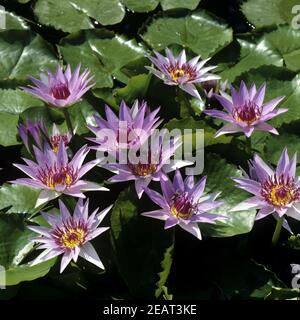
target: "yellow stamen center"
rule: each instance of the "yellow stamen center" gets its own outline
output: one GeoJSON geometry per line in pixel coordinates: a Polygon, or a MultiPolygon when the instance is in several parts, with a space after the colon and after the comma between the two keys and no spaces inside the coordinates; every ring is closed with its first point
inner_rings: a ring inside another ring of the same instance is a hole
{"type": "Polygon", "coordinates": [[[85,232],[84,230],[80,228],[75,228],[77,229],[67,229],[63,234],[61,238],[61,243],[67,248],[73,249],[74,248],[80,245],[84,242],[85,238],[85,232]]]}
{"type": "Polygon", "coordinates": [[[294,198],[294,194],[293,190],[290,189],[285,187],[284,185],[278,185],[274,186],[270,193],[270,199],[272,203],[276,206],[284,206],[292,202],[294,198]]]}
{"type": "Polygon", "coordinates": [[[174,206],[172,206],[170,210],[173,216],[177,218],[187,219],[191,217],[191,213],[189,212],[181,212],[177,211],[176,207],[174,206]]]}
{"type": "Polygon", "coordinates": [[[176,69],[171,71],[170,74],[171,77],[176,83],[178,79],[179,78],[185,75],[187,73],[182,69],[178,68],[176,69]]]}

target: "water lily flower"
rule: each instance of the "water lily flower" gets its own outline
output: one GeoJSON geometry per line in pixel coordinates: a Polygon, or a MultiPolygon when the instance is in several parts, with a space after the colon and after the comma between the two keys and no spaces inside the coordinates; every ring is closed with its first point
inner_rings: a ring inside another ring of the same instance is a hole
{"type": "Polygon", "coordinates": [[[25,124],[19,124],[18,128],[19,134],[24,144],[28,151],[28,152],[33,153],[32,146],[35,145],[42,151],[45,143],[49,143],[52,147],[53,151],[57,154],[59,146],[61,140],[63,141],[66,147],[67,147],[70,142],[71,138],[71,134],[67,133],[61,134],[59,128],[54,123],[52,129],[52,134],[49,134],[47,129],[45,126],[44,121],[40,120],[33,122],[27,119],[25,124]]]}
{"type": "Polygon", "coordinates": [[[218,220],[223,219],[225,217],[217,214],[208,213],[212,210],[222,205],[223,201],[215,201],[219,194],[217,193],[203,195],[206,182],[206,177],[203,177],[198,183],[194,184],[194,176],[187,176],[184,181],[180,173],[177,169],[172,183],[169,179],[160,181],[163,195],[155,191],[148,188],[145,189],[145,193],[151,198],[151,200],[161,207],[161,209],[142,213],[143,216],[149,217],[165,221],[165,229],[168,229],[177,225],[201,240],[202,238],[198,223],[214,223],[218,220]]]}
{"type": "Polygon", "coordinates": [[[40,74],[40,80],[33,77],[29,77],[33,84],[28,87],[20,87],[25,91],[31,94],[44,101],[48,104],[53,107],[61,108],[65,108],[70,106],[78,102],[81,98],[88,90],[94,86],[94,84],[90,84],[93,78],[94,77],[89,77],[90,71],[86,68],[82,74],[80,74],[80,70],[81,66],[79,63],[75,70],[73,74],[70,66],[68,63],[65,73],[60,65],[58,66],[55,74],[51,73],[49,70],[47,74],[40,74]]]}
{"type": "Polygon", "coordinates": [[[58,153],[60,142],[62,141],[66,148],[70,142],[72,137],[72,135],[68,132],[62,134],[59,129],[54,123],[53,125],[52,134],[49,138],[50,142],[52,148],[55,153],[58,153]]]}
{"type": "Polygon", "coordinates": [[[127,163],[111,163],[102,166],[105,168],[116,174],[107,181],[116,182],[135,180],[135,188],[138,196],[140,199],[145,189],[151,181],[158,181],[162,179],[166,179],[166,173],[173,171],[179,168],[193,164],[193,162],[187,160],[171,159],[171,158],[182,144],[177,136],[173,139],[163,141],[162,137],[163,133],[162,131],[162,135],[158,134],[152,136],[151,143],[147,151],[142,148],[140,160],[133,162],[128,156],[127,163]]]}
{"type": "Polygon", "coordinates": [[[75,208],[74,214],[72,216],[62,201],[59,199],[60,215],[45,213],[41,213],[42,215],[49,225],[49,227],[35,226],[28,226],[29,229],[41,235],[31,240],[40,244],[37,249],[45,249],[30,265],[35,265],[61,255],[63,255],[60,268],[60,273],[62,273],[71,261],[77,262],[78,256],[79,256],[102,269],[105,269],[96,251],[90,241],[109,229],[108,227],[99,227],[99,225],[111,208],[111,206],[98,213],[98,208],[89,216],[88,211],[89,201],[87,200],[84,204],[82,199],[79,199],[75,208]]]}
{"type": "MultiPolygon", "coordinates": [[[[255,220],[258,220],[272,214],[276,220],[285,216],[291,217],[297,220],[300,220],[300,179],[296,175],[297,154],[295,154],[291,160],[289,158],[286,147],[283,151],[279,160],[275,171],[269,166],[257,155],[254,156],[254,160],[249,163],[250,175],[245,174],[245,177],[232,179],[238,184],[236,186],[254,195],[253,197],[246,200],[231,210],[233,211],[246,210],[252,208],[260,209],[259,210],[255,220]]],[[[283,226],[290,231],[287,221],[284,218],[284,222],[283,226]]]]}
{"type": "Polygon", "coordinates": [[[28,119],[27,118],[24,124],[20,123],[18,126],[18,131],[21,138],[27,150],[31,153],[31,144],[30,142],[34,143],[39,149],[43,148],[43,146],[45,139],[48,139],[48,132],[44,123],[42,120],[40,120],[33,122],[28,119]]]}
{"type": "Polygon", "coordinates": [[[155,109],[154,111],[150,112],[146,102],[140,102],[136,100],[131,108],[127,106],[124,101],[121,102],[119,112],[119,116],[114,115],[116,114],[106,105],[105,107],[106,119],[105,121],[100,115],[94,115],[97,126],[88,126],[91,131],[96,135],[96,138],[87,138],[91,141],[94,142],[98,145],[90,148],[102,151],[106,151],[117,156],[119,149],[124,149],[139,148],[142,143],[150,136],[153,129],[157,128],[162,121],[156,116],[160,108],[155,109]],[[110,133],[110,137],[108,137],[108,133],[110,133]]]}
{"type": "Polygon", "coordinates": [[[42,190],[36,203],[36,207],[59,196],[61,194],[69,195],[74,197],[85,198],[83,191],[107,191],[109,190],[93,182],[85,181],[80,178],[100,162],[97,160],[91,161],[83,165],[83,162],[89,151],[88,146],[83,146],[74,156],[70,162],[68,158],[65,145],[61,140],[57,154],[46,142],[43,152],[35,146],[33,147],[35,155],[36,163],[27,159],[23,159],[27,165],[17,164],[13,164],[18,168],[28,175],[30,178],[21,178],[10,182],[13,183],[28,186],[42,190]]]}
{"type": "Polygon", "coordinates": [[[211,80],[211,81],[204,82],[202,85],[206,97],[209,99],[213,98],[215,95],[226,91],[228,83],[228,80],[222,81],[215,80],[211,80]]]}
{"type": "Polygon", "coordinates": [[[275,108],[285,97],[278,97],[264,104],[264,100],[266,88],[266,84],[263,84],[257,91],[255,84],[252,84],[251,88],[248,90],[244,82],[242,80],[239,91],[235,91],[235,87],[231,86],[231,96],[221,92],[221,95],[214,95],[222,105],[226,112],[215,110],[205,110],[204,112],[208,115],[227,121],[230,124],[225,125],[216,133],[216,137],[228,133],[243,132],[248,137],[250,137],[254,130],[270,132],[274,134],[278,134],[277,130],[265,122],[283,113],[288,111],[288,109],[278,109],[274,111],[275,108]]]}
{"type": "Polygon", "coordinates": [[[157,69],[150,66],[145,67],[156,76],[164,81],[165,84],[170,85],[176,85],[191,95],[201,100],[201,98],[194,84],[205,82],[207,81],[220,79],[220,77],[214,74],[208,73],[211,70],[216,68],[216,66],[203,67],[210,59],[206,59],[199,62],[200,56],[197,56],[190,60],[187,60],[185,50],[182,50],[180,54],[175,58],[173,54],[168,48],[165,49],[166,57],[155,51],[154,52],[157,57],[147,56],[153,63],[157,69]]]}

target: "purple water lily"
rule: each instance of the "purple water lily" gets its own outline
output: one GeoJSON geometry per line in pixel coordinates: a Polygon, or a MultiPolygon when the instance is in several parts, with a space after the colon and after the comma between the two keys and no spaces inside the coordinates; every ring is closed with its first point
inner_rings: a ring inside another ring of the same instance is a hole
{"type": "Polygon", "coordinates": [[[223,134],[239,132],[243,132],[248,137],[250,137],[254,130],[270,132],[274,134],[278,134],[277,130],[265,122],[289,110],[287,109],[278,109],[274,111],[275,108],[285,97],[279,97],[264,104],[264,100],[266,88],[266,84],[263,84],[257,91],[255,84],[252,84],[251,88],[248,90],[244,82],[242,80],[239,91],[235,91],[235,87],[231,86],[231,96],[221,92],[221,95],[214,95],[222,105],[227,112],[216,110],[205,110],[204,112],[208,115],[230,122],[220,129],[216,134],[217,137],[223,134]]]}
{"type": "Polygon", "coordinates": [[[211,80],[211,81],[204,82],[202,85],[206,97],[209,99],[213,98],[215,95],[226,91],[228,83],[228,80],[222,81],[215,80],[211,80]]]}
{"type": "Polygon", "coordinates": [[[43,146],[45,139],[48,139],[48,132],[43,121],[41,120],[33,122],[28,119],[27,119],[25,123],[24,124],[20,123],[18,127],[19,134],[27,150],[31,153],[31,144],[35,144],[40,150],[43,146]]]}
{"type": "Polygon", "coordinates": [[[33,82],[34,86],[30,85],[29,87],[22,87],[23,90],[37,97],[53,107],[64,108],[68,107],[78,102],[81,98],[88,90],[94,86],[94,84],[90,84],[93,77],[89,77],[90,71],[86,68],[82,74],[80,74],[80,70],[81,66],[79,63],[75,70],[73,74],[70,66],[68,63],[65,73],[60,65],[58,66],[55,74],[52,74],[49,70],[47,74],[40,74],[40,80],[33,77],[28,78],[33,82]]]}
{"type": "Polygon", "coordinates": [[[66,147],[67,147],[71,140],[72,136],[69,132],[63,133],[61,133],[58,127],[54,124],[53,123],[53,127],[51,136],[49,137],[50,143],[52,148],[55,153],[58,153],[60,142],[61,144],[61,140],[65,146],[66,147]]]}
{"type": "Polygon", "coordinates": [[[99,213],[97,208],[89,217],[88,210],[89,201],[87,200],[84,204],[81,198],[79,199],[75,208],[74,214],[72,216],[62,201],[59,199],[60,215],[45,213],[41,214],[50,226],[49,227],[35,226],[31,226],[27,227],[41,236],[31,240],[40,244],[37,249],[45,249],[30,265],[35,265],[61,255],[63,255],[60,268],[60,273],[62,273],[70,262],[72,260],[76,263],[79,256],[92,263],[100,268],[105,269],[96,251],[90,241],[109,229],[108,227],[98,227],[112,206],[105,209],[99,213]]]}
{"type": "Polygon", "coordinates": [[[45,143],[49,143],[51,145],[54,152],[57,153],[59,147],[60,141],[63,141],[65,146],[67,147],[71,139],[71,134],[67,133],[61,134],[59,128],[53,123],[52,134],[49,134],[47,129],[45,126],[44,122],[40,120],[35,122],[31,122],[28,118],[24,124],[19,124],[18,128],[19,134],[25,146],[30,153],[33,153],[32,146],[35,145],[41,150],[43,149],[45,143]]]}
{"type": "Polygon", "coordinates": [[[151,113],[145,101],[140,103],[137,99],[130,109],[123,100],[121,103],[118,118],[115,114],[107,105],[105,106],[106,120],[104,120],[101,116],[97,115],[94,116],[97,126],[88,126],[91,131],[96,135],[96,138],[89,138],[87,139],[99,145],[91,148],[101,151],[107,151],[117,156],[119,149],[139,148],[142,143],[151,135],[153,129],[157,128],[162,121],[156,116],[159,111],[159,107],[152,112],[151,113]]]}
{"type": "Polygon", "coordinates": [[[182,167],[193,164],[191,161],[175,159],[170,159],[181,145],[178,137],[167,141],[163,141],[162,134],[152,135],[151,144],[148,149],[148,140],[146,145],[147,149],[142,147],[140,151],[140,157],[133,161],[129,156],[126,163],[113,163],[102,166],[117,174],[107,181],[113,182],[117,182],[133,180],[135,181],[135,188],[139,198],[141,198],[145,187],[147,187],[152,180],[157,181],[162,179],[166,179],[166,173],[167,173],[182,167]]]}
{"type": "Polygon", "coordinates": [[[170,85],[178,85],[180,88],[196,98],[201,99],[201,98],[195,86],[196,83],[200,83],[212,80],[220,79],[220,77],[214,74],[208,73],[211,70],[216,68],[215,66],[203,67],[210,59],[203,60],[199,62],[200,56],[197,56],[192,59],[187,61],[185,50],[182,50],[180,54],[175,58],[173,54],[168,48],[165,49],[166,57],[155,51],[154,52],[156,57],[147,56],[153,63],[158,69],[148,66],[146,66],[147,69],[159,78],[163,80],[165,84],[170,85]]]}
{"type": "MultiPolygon", "coordinates": [[[[257,220],[261,219],[271,214],[277,219],[281,218],[285,215],[300,221],[300,182],[299,177],[296,177],[296,172],[297,158],[296,153],[290,161],[286,147],[283,151],[279,160],[275,171],[270,167],[257,155],[254,156],[254,160],[249,163],[250,175],[246,175],[242,178],[236,178],[232,179],[237,183],[237,187],[238,187],[251,193],[255,196],[247,200],[246,200],[231,210],[233,211],[244,210],[255,208],[259,209],[256,219],[257,220]]],[[[286,220],[284,220],[283,226],[290,231],[290,229],[286,220]]]]}
{"type": "Polygon", "coordinates": [[[179,170],[177,170],[174,177],[173,184],[169,179],[165,180],[161,180],[161,187],[163,195],[146,187],[145,191],[152,201],[161,207],[161,209],[142,213],[143,216],[149,217],[165,221],[165,229],[178,225],[185,230],[201,240],[202,237],[198,223],[215,223],[216,220],[225,219],[221,215],[209,213],[212,210],[222,205],[223,201],[215,201],[219,194],[215,194],[203,195],[206,182],[206,177],[203,177],[198,183],[194,184],[194,176],[187,176],[184,182],[179,170]]]}
{"type": "Polygon", "coordinates": [[[61,140],[57,154],[55,153],[48,143],[45,144],[43,152],[35,146],[33,147],[37,163],[27,159],[23,159],[27,165],[17,164],[13,164],[18,168],[28,175],[30,178],[21,178],[10,182],[13,183],[28,186],[42,190],[37,201],[36,207],[62,194],[66,194],[71,196],[85,198],[83,191],[105,191],[109,190],[93,182],[81,180],[82,176],[99,163],[98,160],[91,161],[83,165],[83,162],[89,151],[88,146],[84,146],[76,153],[71,161],[68,160],[65,144],[61,140]]]}

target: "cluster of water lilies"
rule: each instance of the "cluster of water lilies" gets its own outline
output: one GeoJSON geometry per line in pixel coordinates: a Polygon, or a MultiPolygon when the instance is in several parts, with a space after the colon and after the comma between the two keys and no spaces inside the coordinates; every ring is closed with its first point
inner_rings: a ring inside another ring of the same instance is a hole
{"type": "MultiPolygon", "coordinates": [[[[50,131],[42,121],[32,122],[28,120],[19,125],[19,134],[32,159],[23,158],[24,164],[14,164],[28,176],[10,182],[36,188],[41,190],[36,207],[42,210],[46,203],[63,195],[79,198],[74,213],[71,214],[61,199],[59,199],[59,215],[41,212],[42,217],[47,221],[48,227],[33,225],[27,226],[40,235],[33,240],[40,245],[36,248],[45,250],[31,263],[36,264],[62,254],[61,273],[71,260],[77,261],[78,255],[99,267],[104,267],[91,241],[109,228],[99,226],[112,205],[99,213],[97,209],[89,215],[89,202],[84,193],[88,191],[109,191],[106,187],[84,179],[85,174],[97,165],[114,173],[109,182],[134,181],[137,195],[140,199],[144,193],[159,207],[155,210],[140,215],[165,221],[165,230],[178,225],[199,239],[202,239],[199,223],[214,223],[221,220],[226,221],[226,217],[213,212],[215,208],[222,206],[227,199],[217,200],[221,193],[207,194],[205,190],[206,180],[205,176],[195,182],[193,176],[183,177],[179,169],[192,164],[189,160],[170,160],[180,145],[180,141],[173,139],[166,144],[162,136],[153,132],[163,123],[159,116],[160,107],[151,111],[146,101],[136,101],[130,108],[124,101],[120,104],[118,116],[109,106],[105,106],[105,119],[98,114],[94,114],[94,125],[87,126],[95,136],[86,139],[94,144],[82,146],[73,156],[69,149],[75,132],[67,109],[78,101],[93,85],[93,79],[88,69],[81,73],[79,64],[73,73],[69,64],[64,72],[60,65],[55,73],[42,74],[40,79],[30,78],[34,85],[22,89],[41,99],[50,107],[57,108],[63,111],[69,131],[61,133],[55,124],[50,131]],[[139,152],[147,147],[147,157],[145,161],[120,161],[123,150],[139,152]],[[97,159],[84,163],[85,159],[91,150],[97,150],[97,159]],[[151,181],[160,181],[161,194],[150,187],[151,181]],[[107,153],[114,160],[104,164],[100,154],[107,153]],[[171,171],[175,172],[172,181],[169,176],[171,171]],[[148,148],[151,138],[152,149],[148,148]]],[[[217,132],[216,136],[241,132],[245,134],[247,141],[255,130],[278,134],[277,130],[266,122],[288,110],[275,108],[285,97],[279,97],[269,102],[264,101],[266,85],[262,85],[258,90],[254,84],[248,89],[243,81],[238,91],[231,85],[231,94],[226,93],[227,82],[221,82],[219,76],[209,73],[215,66],[204,67],[208,60],[200,60],[199,55],[188,61],[184,49],[177,57],[167,48],[166,57],[155,51],[156,57],[148,56],[154,66],[147,66],[151,73],[163,80],[166,85],[177,86],[198,100],[202,98],[196,87],[203,84],[203,89],[209,98],[214,96],[225,110],[204,110],[206,115],[218,118],[228,123],[217,132]],[[205,83],[220,81],[219,90],[205,89],[205,83]]],[[[241,178],[233,178],[238,187],[252,193],[252,197],[235,207],[232,211],[251,208],[259,209],[256,219],[260,219],[272,214],[278,222],[273,239],[276,243],[282,225],[291,232],[286,217],[291,217],[300,221],[300,181],[296,174],[296,155],[291,159],[284,148],[275,171],[264,162],[258,155],[254,155],[254,160],[249,162],[249,174],[241,178]]]]}

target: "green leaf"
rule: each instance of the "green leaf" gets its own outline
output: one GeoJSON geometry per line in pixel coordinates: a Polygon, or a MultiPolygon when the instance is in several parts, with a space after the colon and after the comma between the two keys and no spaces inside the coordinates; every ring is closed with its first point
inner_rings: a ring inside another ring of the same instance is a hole
{"type": "Polygon", "coordinates": [[[150,46],[156,50],[161,50],[172,44],[177,44],[189,48],[204,58],[206,58],[214,54],[229,44],[232,40],[232,30],[225,25],[216,20],[203,11],[199,11],[187,16],[183,18],[171,18],[165,17],[154,20],[148,27],[146,32],[141,36],[150,46]]]}
{"type": "Polygon", "coordinates": [[[234,65],[229,67],[221,73],[222,79],[227,79],[232,83],[236,78],[244,73],[260,67],[266,65],[283,66],[283,60],[281,56],[277,53],[265,39],[261,39],[256,43],[252,43],[244,40],[238,39],[239,44],[241,49],[239,61],[234,65]]]}
{"type": "Polygon", "coordinates": [[[0,112],[5,112],[11,114],[19,114],[26,110],[27,109],[34,106],[43,106],[44,104],[42,101],[23,91],[19,89],[14,90],[10,89],[5,90],[1,89],[0,90],[0,94],[1,98],[0,103],[0,112]]]}
{"type": "Polygon", "coordinates": [[[284,285],[273,272],[269,270],[264,266],[246,258],[240,259],[236,261],[235,256],[231,261],[227,261],[227,263],[222,264],[222,274],[229,273],[236,276],[232,277],[227,277],[216,275],[218,286],[221,288],[222,292],[226,299],[262,299],[269,295],[273,288],[273,286],[284,286],[284,285]]]}
{"type": "Polygon", "coordinates": [[[300,289],[295,288],[295,289],[286,288],[272,287],[272,289],[270,293],[266,298],[266,300],[299,300],[300,298],[300,289]]]}
{"type": "Polygon", "coordinates": [[[144,1],[136,0],[122,0],[122,2],[128,9],[133,11],[136,12],[146,12],[153,11],[157,6],[159,2],[158,0],[142,0],[144,1]]]}
{"type": "Polygon", "coordinates": [[[167,10],[179,8],[184,8],[192,10],[196,9],[200,1],[201,0],[161,0],[161,5],[163,9],[163,10],[167,10]]]}
{"type": "Polygon", "coordinates": [[[27,254],[33,249],[34,243],[30,241],[34,234],[35,233],[26,228],[22,217],[14,213],[10,214],[6,214],[0,213],[0,244],[1,242],[0,251],[0,265],[6,267],[19,265],[27,254]]]}
{"type": "Polygon", "coordinates": [[[0,145],[5,146],[9,146],[16,145],[20,143],[17,139],[18,132],[17,129],[18,119],[19,121],[19,116],[2,112],[0,112],[0,121],[1,123],[5,123],[5,126],[3,125],[0,126],[0,145]]]}
{"type": "MultiPolygon", "coordinates": [[[[288,149],[289,155],[292,156],[295,152],[299,152],[300,148],[300,141],[298,136],[291,134],[286,133],[282,132],[279,136],[275,136],[273,135],[268,138],[266,142],[265,158],[269,160],[268,161],[273,164],[277,164],[277,163],[284,148],[287,147],[288,149]]],[[[298,163],[300,163],[300,160],[298,156],[298,163]]]]}
{"type": "Polygon", "coordinates": [[[145,211],[145,204],[138,200],[136,196],[134,188],[128,188],[120,194],[112,212],[111,221],[111,238],[118,268],[127,285],[134,296],[151,298],[158,297],[162,291],[162,287],[165,283],[169,274],[172,262],[172,254],[174,243],[172,230],[164,230],[163,225],[156,221],[140,216],[139,213],[145,211]]]}
{"type": "MultiPolygon", "coordinates": [[[[76,130],[76,134],[81,135],[86,133],[90,131],[87,127],[88,123],[90,125],[94,124],[94,118],[93,116],[96,112],[92,105],[88,103],[84,98],[83,100],[79,102],[75,105],[69,109],[72,124],[76,130]]],[[[67,126],[65,129],[66,129],[67,132],[67,126]]]]}
{"type": "Polygon", "coordinates": [[[74,7],[70,1],[44,0],[38,0],[33,10],[41,23],[46,25],[55,27],[56,29],[60,29],[66,32],[74,32],[81,29],[89,29],[94,28],[92,23],[87,15],[83,11],[78,10],[74,7]]]}
{"type": "Polygon", "coordinates": [[[31,188],[24,186],[12,184],[4,184],[0,189],[0,209],[11,207],[8,211],[10,213],[28,213],[33,211],[35,207],[36,201],[41,190],[31,188]]]}
{"type": "Polygon", "coordinates": [[[97,72],[94,72],[97,88],[113,87],[113,77],[115,77],[123,83],[128,83],[129,78],[121,69],[130,62],[138,59],[144,56],[144,52],[142,48],[138,46],[135,40],[128,40],[121,36],[113,36],[112,33],[101,30],[95,30],[93,31],[87,31],[72,35],[64,39],[64,40],[59,48],[65,61],[70,62],[73,67],[82,62],[83,67],[88,68],[92,71],[97,69],[97,72]]]}
{"type": "Polygon", "coordinates": [[[25,21],[25,20],[11,12],[7,11],[0,7],[0,11],[1,19],[3,19],[5,15],[5,30],[17,30],[30,29],[25,21]]]}
{"type": "Polygon", "coordinates": [[[5,282],[1,284],[1,278],[0,281],[0,285],[13,286],[25,281],[30,281],[43,277],[49,272],[51,267],[55,264],[56,260],[56,258],[49,260],[41,263],[34,266],[31,266],[27,264],[21,265],[15,267],[11,267],[6,270],[5,271],[5,279],[4,277],[5,282]]]}
{"type": "Polygon", "coordinates": [[[38,76],[40,72],[47,71],[48,68],[53,69],[57,66],[57,60],[54,51],[47,42],[42,39],[39,35],[35,35],[29,31],[21,30],[9,30],[7,31],[0,32],[0,80],[25,80],[29,75],[38,76]],[[15,39],[12,42],[11,39],[15,39]]]}
{"type": "Polygon", "coordinates": [[[142,74],[133,77],[129,80],[127,85],[123,88],[116,89],[116,92],[118,96],[128,102],[132,102],[137,98],[143,98],[146,94],[150,83],[151,75],[149,74],[142,74]]]}
{"type": "Polygon", "coordinates": [[[276,30],[272,32],[265,35],[264,37],[272,46],[275,50],[281,54],[287,67],[288,68],[293,71],[300,71],[300,58],[299,60],[300,54],[300,31],[294,30],[289,26],[283,26],[285,27],[280,27],[276,30]]]}
{"type": "Polygon", "coordinates": [[[214,137],[216,131],[213,129],[203,121],[196,121],[191,116],[187,118],[181,120],[175,119],[170,120],[164,127],[171,131],[171,130],[175,129],[179,129],[183,135],[183,142],[190,137],[194,149],[196,146],[196,138],[200,139],[203,134],[197,134],[196,131],[198,128],[204,130],[204,147],[211,145],[218,144],[223,144],[230,143],[232,139],[232,136],[226,136],[224,135],[217,138],[214,137]],[[184,133],[184,129],[192,129],[192,137],[190,133],[184,133]]]}
{"type": "Polygon", "coordinates": [[[84,29],[93,29],[94,27],[90,17],[98,21],[103,25],[110,25],[118,23],[122,21],[125,15],[125,10],[119,0],[74,0],[70,1],[50,0],[38,0],[35,6],[34,11],[42,24],[53,26],[54,28],[62,30],[66,32],[75,32],[84,29]]]}
{"type": "Polygon", "coordinates": [[[14,90],[6,90],[0,89],[1,100],[0,101],[0,119],[1,123],[5,123],[5,126],[0,126],[0,144],[4,146],[8,146],[15,145],[20,143],[17,139],[18,132],[17,127],[19,117],[18,115],[27,109],[33,106],[40,106],[44,104],[41,101],[22,91],[18,89],[14,90]]]}
{"type": "Polygon", "coordinates": [[[33,248],[34,244],[31,240],[36,234],[28,229],[25,224],[22,216],[14,213],[8,215],[1,213],[0,218],[0,265],[6,269],[0,269],[0,286],[8,286],[15,285],[23,281],[29,281],[44,276],[49,270],[56,260],[54,259],[32,267],[27,264],[20,264],[33,248]]]}
{"type": "Polygon", "coordinates": [[[295,250],[300,250],[300,234],[296,234],[298,235],[291,235],[288,240],[287,243],[289,247],[295,250]]]}
{"type": "Polygon", "coordinates": [[[290,87],[292,91],[290,95],[288,95],[284,101],[280,105],[281,108],[287,108],[288,110],[287,112],[271,120],[269,123],[277,128],[281,126],[283,124],[288,124],[294,121],[295,121],[299,120],[300,116],[300,110],[299,106],[300,100],[300,78],[298,74],[291,82],[290,80],[290,87]]]}
{"type": "Polygon", "coordinates": [[[235,212],[230,212],[231,209],[246,199],[250,197],[250,194],[236,187],[234,181],[230,178],[235,177],[242,177],[242,172],[233,165],[229,164],[223,159],[219,158],[219,156],[210,154],[205,161],[205,174],[207,177],[206,191],[209,193],[216,192],[221,192],[220,198],[226,203],[213,211],[216,213],[226,216],[228,218],[223,222],[217,222],[216,224],[208,225],[203,224],[199,226],[207,236],[220,237],[227,237],[250,232],[253,226],[256,214],[256,210],[247,210],[235,212]]]}
{"type": "Polygon", "coordinates": [[[257,27],[262,27],[287,23],[290,24],[293,18],[292,8],[300,3],[298,0],[275,0],[271,1],[265,0],[248,0],[242,4],[242,10],[248,20],[252,23],[257,27]]]}

